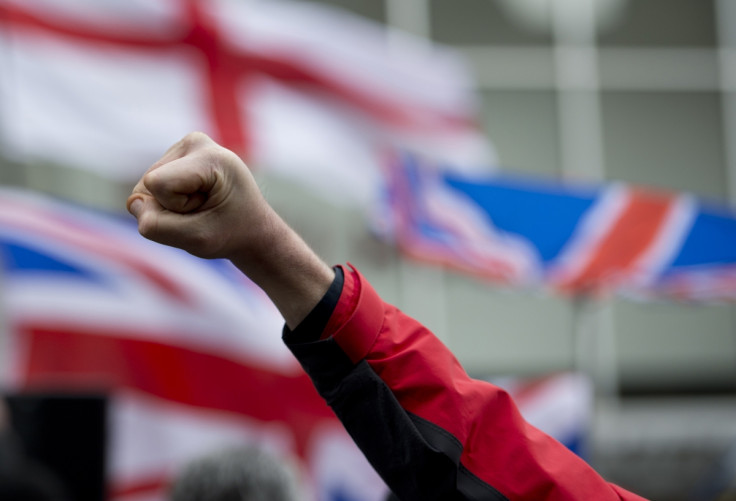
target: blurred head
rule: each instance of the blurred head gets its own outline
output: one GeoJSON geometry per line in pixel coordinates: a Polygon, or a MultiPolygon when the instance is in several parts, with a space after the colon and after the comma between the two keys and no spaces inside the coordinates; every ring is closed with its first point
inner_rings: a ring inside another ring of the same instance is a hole
{"type": "Polygon", "coordinates": [[[263,449],[253,446],[247,446],[218,451],[194,460],[187,464],[174,479],[170,493],[170,501],[300,501],[296,472],[288,462],[277,458],[263,449]]]}

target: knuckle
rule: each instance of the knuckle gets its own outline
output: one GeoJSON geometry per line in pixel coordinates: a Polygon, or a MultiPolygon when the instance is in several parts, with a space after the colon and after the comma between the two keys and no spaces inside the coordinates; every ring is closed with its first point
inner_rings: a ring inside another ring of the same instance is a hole
{"type": "Polygon", "coordinates": [[[165,184],[163,180],[159,168],[146,173],[143,179],[143,184],[147,190],[151,193],[155,195],[160,195],[165,189],[165,184]]]}
{"type": "Polygon", "coordinates": [[[205,147],[198,151],[198,159],[202,167],[204,167],[203,172],[210,174],[228,164],[229,160],[228,151],[214,144],[205,147]]]}
{"type": "Polygon", "coordinates": [[[219,149],[216,145],[209,145],[202,148],[199,153],[200,153],[201,157],[212,163],[216,163],[220,160],[221,156],[219,149]]]}
{"type": "Polygon", "coordinates": [[[194,131],[189,133],[183,138],[182,143],[187,150],[196,148],[196,147],[212,142],[208,135],[202,132],[198,131],[194,131]]]}

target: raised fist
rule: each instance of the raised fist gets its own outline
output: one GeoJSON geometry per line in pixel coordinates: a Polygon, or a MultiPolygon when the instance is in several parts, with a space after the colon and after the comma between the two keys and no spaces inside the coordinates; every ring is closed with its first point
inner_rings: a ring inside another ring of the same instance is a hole
{"type": "Polygon", "coordinates": [[[169,149],[142,177],[127,200],[128,210],[137,218],[140,233],[147,238],[160,243],[181,248],[197,256],[207,258],[243,258],[268,244],[270,221],[275,215],[264,199],[249,169],[235,154],[217,144],[204,134],[195,132],[188,135],[169,149]]]}

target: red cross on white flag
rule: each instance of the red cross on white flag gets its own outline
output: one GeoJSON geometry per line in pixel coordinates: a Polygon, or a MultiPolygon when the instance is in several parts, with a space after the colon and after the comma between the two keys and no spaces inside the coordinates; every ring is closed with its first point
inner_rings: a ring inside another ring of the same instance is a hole
{"type": "Polygon", "coordinates": [[[333,191],[336,186],[351,197],[376,181],[381,152],[388,146],[424,151],[457,165],[488,165],[492,160],[491,148],[474,123],[475,106],[472,82],[461,59],[454,52],[404,36],[388,35],[385,28],[343,13],[302,3],[177,0],[135,1],[113,0],[0,0],[0,145],[7,154],[23,161],[40,161],[89,169],[117,179],[134,180],[173,142],[192,130],[203,130],[259,168],[271,168],[333,191]]]}

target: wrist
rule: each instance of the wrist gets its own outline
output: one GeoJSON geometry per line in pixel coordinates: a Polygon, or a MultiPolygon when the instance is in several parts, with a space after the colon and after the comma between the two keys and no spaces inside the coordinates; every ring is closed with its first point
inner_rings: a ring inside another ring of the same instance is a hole
{"type": "Polygon", "coordinates": [[[232,236],[229,245],[229,249],[225,256],[247,275],[254,273],[260,268],[275,266],[283,247],[288,243],[291,231],[287,224],[269,206],[264,204],[256,217],[249,217],[239,221],[229,230],[232,236]]]}
{"type": "Polygon", "coordinates": [[[270,214],[259,222],[262,226],[257,232],[251,233],[255,237],[230,257],[231,261],[256,284],[264,290],[282,314],[288,327],[292,328],[299,324],[319,301],[332,284],[335,275],[334,270],[321,260],[303,240],[271,209],[270,214]]]}

